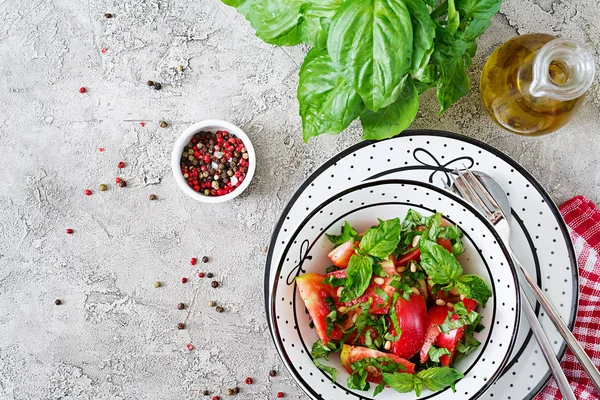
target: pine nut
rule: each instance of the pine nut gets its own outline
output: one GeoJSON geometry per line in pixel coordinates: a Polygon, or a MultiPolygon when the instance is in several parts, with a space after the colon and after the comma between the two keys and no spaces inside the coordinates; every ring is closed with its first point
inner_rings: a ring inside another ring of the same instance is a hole
{"type": "Polygon", "coordinates": [[[446,304],[446,302],[442,299],[437,299],[436,301],[436,305],[441,306],[445,306],[446,304]]]}
{"type": "Polygon", "coordinates": [[[422,235],[417,235],[413,237],[411,244],[412,247],[416,247],[419,243],[421,236],[422,235]]]}
{"type": "Polygon", "coordinates": [[[456,287],[454,287],[450,292],[451,294],[455,296],[458,295],[459,295],[459,293],[456,287]]]}
{"type": "Polygon", "coordinates": [[[341,297],[342,292],[344,288],[345,287],[339,287],[337,291],[337,296],[340,297],[341,297]]]}
{"type": "Polygon", "coordinates": [[[463,294],[460,295],[460,300],[462,301],[467,297],[463,294]]]}
{"type": "Polygon", "coordinates": [[[352,318],[352,322],[355,323],[359,315],[360,314],[357,314],[355,313],[352,318]]]}
{"type": "Polygon", "coordinates": [[[397,273],[403,273],[406,269],[406,267],[404,266],[400,266],[402,267],[397,267],[396,269],[397,273]]]}
{"type": "Polygon", "coordinates": [[[447,301],[446,306],[450,308],[454,308],[454,304],[450,302],[448,302],[447,301]]]}
{"type": "Polygon", "coordinates": [[[385,280],[381,277],[376,277],[373,279],[376,284],[379,285],[383,285],[385,282],[385,280]]]}
{"type": "Polygon", "coordinates": [[[412,287],[412,293],[416,295],[419,295],[420,293],[420,292],[416,287],[412,287]]]}
{"type": "Polygon", "coordinates": [[[410,270],[412,273],[416,273],[417,272],[417,268],[416,263],[412,262],[410,266],[410,270]]]}
{"type": "Polygon", "coordinates": [[[348,309],[348,307],[344,306],[342,306],[338,308],[338,312],[343,313],[345,313],[348,309]]]}
{"type": "Polygon", "coordinates": [[[390,341],[386,341],[386,342],[384,346],[385,350],[388,350],[388,352],[391,348],[391,343],[390,341]]]}

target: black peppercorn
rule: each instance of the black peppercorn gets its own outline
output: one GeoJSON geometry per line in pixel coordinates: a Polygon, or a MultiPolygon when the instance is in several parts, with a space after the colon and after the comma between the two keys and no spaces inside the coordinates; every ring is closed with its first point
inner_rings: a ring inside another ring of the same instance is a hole
{"type": "Polygon", "coordinates": [[[213,288],[217,288],[219,285],[220,284],[216,281],[212,281],[211,284],[211,285],[213,288]]]}
{"type": "Polygon", "coordinates": [[[147,83],[148,86],[152,86],[154,85],[154,81],[150,80],[148,80],[147,83]]]}
{"type": "Polygon", "coordinates": [[[61,305],[62,303],[63,302],[59,299],[56,299],[55,302],[56,305],[61,305]]]}
{"type": "Polygon", "coordinates": [[[149,200],[156,200],[159,198],[154,194],[152,194],[149,196],[149,200]]]}
{"type": "Polygon", "coordinates": [[[275,377],[277,375],[277,371],[273,370],[272,369],[269,373],[269,374],[271,377],[275,377]]]}
{"type": "Polygon", "coordinates": [[[218,313],[222,313],[224,310],[225,309],[221,306],[217,306],[215,309],[218,313]]]}
{"type": "Polygon", "coordinates": [[[183,303],[179,303],[177,306],[178,309],[181,310],[185,309],[185,304],[183,303]]]}
{"type": "Polygon", "coordinates": [[[202,260],[203,263],[207,263],[209,260],[210,259],[206,256],[204,256],[203,255],[202,260]]]}
{"type": "Polygon", "coordinates": [[[210,394],[211,393],[207,390],[205,390],[201,393],[205,396],[209,396],[210,394]]]}
{"type": "Polygon", "coordinates": [[[122,188],[126,187],[127,185],[126,181],[122,180],[119,182],[119,186],[122,188]]]}
{"type": "Polygon", "coordinates": [[[238,394],[240,391],[239,387],[234,387],[233,389],[233,393],[236,394],[238,394]]]}
{"type": "Polygon", "coordinates": [[[214,274],[209,272],[206,276],[208,277],[206,278],[213,278],[214,276],[214,274]]]}
{"type": "Polygon", "coordinates": [[[178,323],[177,327],[180,331],[181,330],[185,328],[185,324],[183,323],[178,323]]]}
{"type": "Polygon", "coordinates": [[[113,17],[113,14],[109,13],[105,13],[104,16],[104,17],[109,19],[113,17]]]}
{"type": "Polygon", "coordinates": [[[153,87],[155,90],[159,90],[163,87],[162,86],[159,82],[155,82],[153,86],[153,87]]]}

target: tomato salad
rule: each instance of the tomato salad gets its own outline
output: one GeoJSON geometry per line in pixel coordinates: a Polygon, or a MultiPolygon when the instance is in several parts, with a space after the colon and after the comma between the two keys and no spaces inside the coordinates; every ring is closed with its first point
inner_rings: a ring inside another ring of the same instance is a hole
{"type": "Polygon", "coordinates": [[[478,276],[465,273],[456,256],[464,252],[461,229],[443,219],[440,212],[425,218],[411,208],[402,222],[399,218],[383,221],[360,234],[346,221],[339,235],[326,235],[335,246],[328,256],[332,264],[323,275],[315,273],[305,274],[296,278],[297,285],[319,339],[312,345],[312,354],[315,365],[336,379],[337,370],[320,362],[334,353],[339,353],[342,365],[350,375],[346,383],[350,389],[369,390],[371,383],[376,385],[374,393],[378,394],[387,386],[402,393],[415,391],[419,396],[424,387],[436,392],[450,386],[454,390],[454,383],[464,375],[452,367],[459,358],[472,352],[481,344],[472,336],[482,328],[477,308],[484,305],[492,294],[487,284],[478,276]]]}

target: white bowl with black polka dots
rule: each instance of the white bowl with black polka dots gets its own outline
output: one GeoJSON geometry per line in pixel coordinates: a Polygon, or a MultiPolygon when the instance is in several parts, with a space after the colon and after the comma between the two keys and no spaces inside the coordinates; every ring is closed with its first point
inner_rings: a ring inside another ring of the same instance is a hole
{"type": "MultiPolygon", "coordinates": [[[[339,372],[336,382],[313,364],[310,352],[311,346],[319,337],[309,326],[309,317],[297,290],[294,278],[305,273],[324,273],[329,264],[327,254],[332,248],[324,233],[338,233],[345,220],[360,231],[377,224],[377,219],[403,218],[411,207],[426,216],[439,211],[451,222],[458,225],[464,232],[465,253],[458,257],[466,273],[476,274],[484,279],[492,289],[493,295],[481,312],[484,329],[475,336],[482,344],[475,352],[459,360],[455,367],[466,375],[456,383],[456,393],[448,389],[433,393],[425,390],[419,399],[477,399],[500,376],[516,340],[519,321],[519,294],[515,269],[502,242],[488,221],[461,199],[430,184],[404,180],[382,180],[367,182],[354,186],[334,195],[313,209],[304,220],[295,227],[277,265],[271,265],[277,270],[268,312],[277,348],[291,374],[312,398],[321,400],[350,399],[371,399],[373,392],[348,389],[346,384],[347,374],[334,354],[328,364],[337,368],[339,372]]],[[[414,393],[400,394],[388,388],[376,399],[415,399],[414,393]]]]}

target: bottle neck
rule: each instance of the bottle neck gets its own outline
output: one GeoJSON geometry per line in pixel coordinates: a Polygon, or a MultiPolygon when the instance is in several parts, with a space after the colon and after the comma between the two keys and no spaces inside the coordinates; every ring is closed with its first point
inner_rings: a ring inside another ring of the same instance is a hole
{"type": "Polygon", "coordinates": [[[535,97],[549,97],[562,101],[570,101],[582,96],[592,84],[595,73],[595,66],[593,57],[586,47],[574,41],[566,39],[554,39],[542,46],[534,58],[532,71],[533,77],[529,90],[530,94],[535,97]]]}

